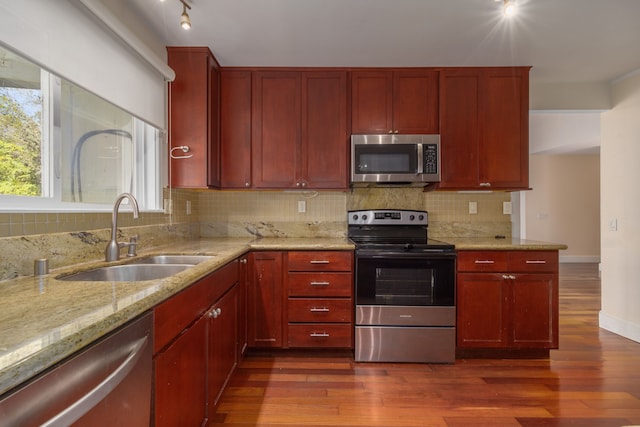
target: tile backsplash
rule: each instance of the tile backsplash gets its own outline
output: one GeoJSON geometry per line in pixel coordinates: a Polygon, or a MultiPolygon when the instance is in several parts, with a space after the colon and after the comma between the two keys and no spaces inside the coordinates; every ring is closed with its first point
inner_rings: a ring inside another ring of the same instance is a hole
{"type": "MultiPolygon", "coordinates": [[[[331,191],[316,192],[258,191],[165,190],[164,199],[171,199],[171,214],[160,212],[141,212],[139,219],[133,219],[132,213],[121,211],[118,217],[118,226],[124,238],[134,234],[140,235],[141,248],[147,249],[173,241],[186,238],[227,236],[234,237],[346,237],[347,210],[391,208],[425,210],[429,212],[429,236],[434,238],[459,237],[484,237],[498,235],[511,236],[511,216],[502,214],[502,202],[511,200],[509,193],[476,193],[424,192],[418,188],[367,189],[353,189],[345,192],[331,191]],[[470,201],[477,202],[477,214],[469,214],[470,201]]],[[[52,269],[88,260],[99,260],[109,239],[111,212],[99,213],[28,213],[0,213],[0,281],[20,275],[28,275],[33,273],[33,259],[50,257],[52,269]]]]}

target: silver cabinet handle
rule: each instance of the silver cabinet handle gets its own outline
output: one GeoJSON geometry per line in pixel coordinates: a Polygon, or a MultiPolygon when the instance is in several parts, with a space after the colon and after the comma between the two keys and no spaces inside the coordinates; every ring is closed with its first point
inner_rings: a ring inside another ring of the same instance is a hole
{"type": "Polygon", "coordinates": [[[329,286],[330,284],[330,282],[326,281],[311,281],[310,284],[312,286],[329,286]]]}
{"type": "Polygon", "coordinates": [[[330,310],[329,308],[325,307],[313,307],[308,310],[311,312],[329,312],[330,310]]]}
{"type": "Polygon", "coordinates": [[[491,183],[489,182],[482,182],[478,184],[480,185],[478,186],[483,187],[491,187],[491,183]]]}
{"type": "Polygon", "coordinates": [[[328,264],[331,262],[328,260],[312,260],[308,262],[311,264],[328,264]]]}
{"type": "Polygon", "coordinates": [[[495,262],[496,261],[490,260],[475,260],[475,264],[494,264],[495,262]]]}
{"type": "Polygon", "coordinates": [[[210,318],[218,318],[221,314],[221,308],[217,308],[213,310],[212,310],[209,315],[210,318]]]}
{"type": "Polygon", "coordinates": [[[325,332],[313,332],[308,336],[313,337],[329,337],[330,335],[329,333],[325,332]]]}
{"type": "Polygon", "coordinates": [[[242,264],[247,264],[247,259],[246,258],[240,259],[239,263],[240,262],[242,264]]]}
{"type": "Polygon", "coordinates": [[[546,264],[546,261],[544,260],[526,260],[525,263],[528,264],[546,264]]]}
{"type": "Polygon", "coordinates": [[[506,280],[512,280],[516,279],[516,276],[514,275],[508,275],[504,274],[503,276],[502,274],[502,278],[506,280]]]}
{"type": "Polygon", "coordinates": [[[142,354],[142,350],[146,345],[148,338],[144,337],[137,341],[132,347],[126,359],[110,374],[99,384],[90,391],[84,396],[41,425],[48,427],[66,425],[72,424],[87,413],[107,396],[122,382],[135,366],[142,354]]]}

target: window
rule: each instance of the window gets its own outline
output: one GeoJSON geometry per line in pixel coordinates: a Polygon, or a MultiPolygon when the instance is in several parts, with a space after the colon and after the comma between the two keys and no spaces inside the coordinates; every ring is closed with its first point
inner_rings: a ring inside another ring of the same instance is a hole
{"type": "Polygon", "coordinates": [[[161,210],[162,191],[166,150],[163,132],[84,89],[52,74],[7,49],[0,47],[0,108],[2,112],[0,123],[0,210],[20,211],[31,210],[63,210],[100,211],[112,208],[113,202],[121,192],[130,192],[135,195],[143,210],[161,210]]]}

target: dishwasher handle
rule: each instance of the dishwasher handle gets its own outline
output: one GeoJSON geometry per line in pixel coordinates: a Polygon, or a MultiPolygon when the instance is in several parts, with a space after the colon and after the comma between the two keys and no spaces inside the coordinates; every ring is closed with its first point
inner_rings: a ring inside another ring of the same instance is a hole
{"type": "Polygon", "coordinates": [[[132,344],[129,354],[121,364],[114,370],[100,383],[96,386],[84,396],[41,425],[44,427],[67,426],[72,424],[88,412],[99,403],[115,389],[127,376],[131,371],[143,353],[142,351],[147,343],[148,337],[144,336],[132,344]]]}

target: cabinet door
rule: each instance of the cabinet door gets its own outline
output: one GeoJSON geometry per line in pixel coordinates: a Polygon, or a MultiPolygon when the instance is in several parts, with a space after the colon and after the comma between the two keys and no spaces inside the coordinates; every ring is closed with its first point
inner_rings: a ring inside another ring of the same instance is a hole
{"type": "Polygon", "coordinates": [[[231,71],[221,70],[221,77],[221,176],[221,188],[251,188],[251,71],[231,71]]]}
{"type": "Polygon", "coordinates": [[[206,340],[208,317],[201,318],[164,351],[157,354],[154,360],[155,381],[154,406],[154,426],[173,426],[182,425],[197,426],[204,425],[206,418],[206,340]]]}
{"type": "Polygon", "coordinates": [[[408,134],[437,134],[439,130],[438,115],[438,72],[431,70],[413,70],[411,71],[394,71],[393,76],[393,132],[408,134]]]}
{"type": "Polygon", "coordinates": [[[480,182],[490,183],[492,188],[528,188],[528,182],[528,79],[528,68],[483,69],[482,107],[480,111],[481,122],[483,126],[483,132],[480,141],[480,151],[482,155],[480,165],[480,182]]]}
{"type": "Polygon", "coordinates": [[[297,188],[299,172],[297,168],[300,163],[300,116],[301,112],[300,85],[300,72],[287,72],[265,71],[253,73],[252,104],[252,172],[255,188],[297,188]]]}
{"type": "Polygon", "coordinates": [[[479,118],[480,74],[478,69],[446,69],[440,72],[440,109],[441,159],[442,160],[440,189],[454,189],[477,188],[479,183],[479,118]]]}
{"type": "MultiPolygon", "coordinates": [[[[215,77],[214,72],[215,62],[208,48],[189,48],[169,47],[168,52],[168,64],[176,72],[176,79],[169,84],[169,147],[189,146],[188,158],[170,158],[171,173],[170,182],[171,187],[188,188],[207,188],[209,179],[209,164],[211,160],[215,161],[215,154],[210,153],[211,138],[217,130],[210,129],[215,122],[211,115],[217,113],[210,110],[215,103],[210,96],[211,85],[215,77]]],[[[177,157],[186,155],[181,150],[177,150],[172,153],[177,157]]]]}
{"type": "Polygon", "coordinates": [[[308,72],[302,73],[302,104],[301,130],[302,134],[301,157],[301,174],[298,178],[304,187],[316,189],[346,189],[348,185],[348,173],[349,143],[347,127],[347,91],[346,72],[332,71],[324,72],[308,72]]]}
{"type": "Polygon", "coordinates": [[[208,390],[208,398],[209,418],[215,412],[215,408],[224,388],[236,365],[237,361],[238,313],[238,286],[234,285],[208,312],[209,322],[208,347],[209,351],[208,390]]]}
{"type": "Polygon", "coordinates": [[[552,274],[537,274],[517,274],[514,279],[509,281],[512,304],[510,306],[512,323],[510,333],[510,342],[513,348],[558,348],[558,297],[556,276],[552,274]]]}
{"type": "Polygon", "coordinates": [[[244,256],[239,260],[240,266],[239,272],[238,293],[238,349],[237,353],[239,362],[242,357],[245,354],[247,347],[247,293],[249,276],[248,278],[248,256],[244,256]]]}
{"type": "Polygon", "coordinates": [[[506,329],[507,323],[506,298],[504,280],[501,274],[487,273],[463,273],[457,275],[457,345],[461,348],[477,347],[497,348],[506,347],[508,338],[506,329]]]}
{"type": "Polygon", "coordinates": [[[391,71],[359,71],[351,73],[352,100],[352,133],[357,134],[372,134],[389,133],[393,128],[392,118],[393,106],[393,97],[392,93],[393,85],[393,77],[391,71]]]}
{"type": "Polygon", "coordinates": [[[282,252],[255,252],[250,254],[249,268],[251,276],[248,286],[248,346],[253,347],[283,347],[283,326],[286,320],[286,316],[283,312],[283,293],[282,252]]]}

